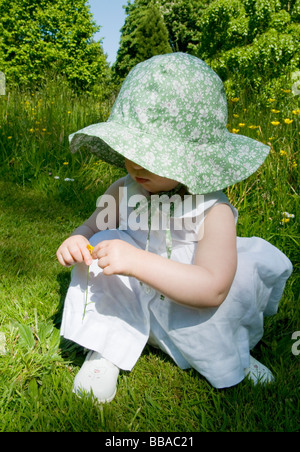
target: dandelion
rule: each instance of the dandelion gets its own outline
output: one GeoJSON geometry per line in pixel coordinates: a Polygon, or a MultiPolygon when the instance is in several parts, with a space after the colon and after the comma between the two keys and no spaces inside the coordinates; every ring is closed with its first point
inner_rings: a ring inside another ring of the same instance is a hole
{"type": "Polygon", "coordinates": [[[287,93],[285,94],[291,93],[291,89],[281,89],[282,92],[287,93]]]}
{"type": "Polygon", "coordinates": [[[298,110],[294,110],[291,112],[295,115],[296,115],[300,114],[300,109],[296,109],[298,110]]]}
{"type": "Polygon", "coordinates": [[[9,136],[6,138],[11,139],[12,139],[12,136],[9,136]]]}
{"type": "Polygon", "coordinates": [[[260,127],[255,125],[250,125],[249,128],[252,129],[257,129],[260,127]]]}
{"type": "Polygon", "coordinates": [[[28,132],[33,133],[34,131],[34,129],[32,128],[28,130],[30,131],[28,132]]]}
{"type": "Polygon", "coordinates": [[[291,119],[288,118],[284,119],[285,124],[290,124],[294,121],[291,119]]]}
{"type": "Polygon", "coordinates": [[[292,167],[292,169],[296,169],[297,168],[297,164],[296,160],[293,160],[292,167]]]}
{"type": "Polygon", "coordinates": [[[274,98],[269,98],[268,101],[269,102],[271,103],[276,101],[276,99],[274,98]]]}
{"type": "Polygon", "coordinates": [[[88,244],[87,247],[87,248],[90,252],[90,253],[92,257],[92,252],[94,248],[92,245],[88,244]]]}
{"type": "Polygon", "coordinates": [[[71,114],[71,111],[68,111],[67,114],[71,114]]]}
{"type": "Polygon", "coordinates": [[[282,156],[286,156],[287,154],[287,152],[283,150],[280,150],[280,155],[282,156]]]}
{"type": "Polygon", "coordinates": [[[68,165],[70,163],[66,161],[66,162],[63,163],[63,165],[68,165]]]}
{"type": "Polygon", "coordinates": [[[245,123],[239,123],[238,126],[242,128],[245,126],[245,123]]]}
{"type": "Polygon", "coordinates": [[[240,116],[237,114],[233,114],[234,119],[235,118],[238,118],[240,116]]]}
{"type": "Polygon", "coordinates": [[[237,129],[233,128],[232,130],[232,134],[233,133],[235,134],[239,132],[239,129],[237,129]]]}
{"type": "Polygon", "coordinates": [[[235,97],[230,99],[231,101],[231,102],[235,103],[239,101],[239,98],[238,97],[235,97]]]}
{"type": "Polygon", "coordinates": [[[271,123],[273,126],[277,126],[281,123],[278,121],[271,121],[271,123]]]}
{"type": "Polygon", "coordinates": [[[282,219],[280,223],[281,224],[283,225],[290,222],[290,220],[294,218],[296,216],[293,214],[291,214],[287,212],[281,212],[282,216],[282,219]]]}
{"type": "Polygon", "coordinates": [[[276,114],[280,113],[280,110],[272,109],[271,108],[271,112],[276,114]]]}

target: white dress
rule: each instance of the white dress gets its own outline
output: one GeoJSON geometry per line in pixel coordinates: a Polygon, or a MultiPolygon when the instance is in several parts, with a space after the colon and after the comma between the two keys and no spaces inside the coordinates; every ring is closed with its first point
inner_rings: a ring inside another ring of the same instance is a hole
{"type": "MultiPolygon", "coordinates": [[[[84,263],[73,266],[70,285],[66,297],[61,328],[61,335],[88,349],[95,350],[123,370],[131,370],[141,354],[147,342],[158,347],[170,356],[180,368],[184,369],[192,367],[205,377],[215,388],[222,388],[232,386],[240,382],[244,377],[244,369],[249,366],[250,351],[263,336],[263,316],[275,314],[287,280],[292,271],[292,265],[288,258],[274,246],[262,239],[256,237],[248,238],[237,237],[238,260],[237,271],[229,293],[219,308],[191,308],[174,302],[132,277],[114,275],[104,276],[96,261],[90,266],[88,296],[85,315],[83,316],[87,290],[87,267],[84,263]]],[[[184,263],[192,263],[197,245],[200,225],[211,208],[218,203],[225,203],[230,206],[237,220],[237,212],[222,192],[217,192],[197,198],[193,195],[191,208],[181,214],[175,211],[170,223],[172,242],[172,250],[171,259],[184,263]],[[184,231],[175,226],[176,219],[187,219],[184,231]]],[[[124,197],[120,206],[120,222],[119,229],[100,231],[89,240],[93,247],[102,240],[121,239],[145,250],[148,234],[147,230],[132,231],[128,222],[129,213],[126,200],[124,197]]],[[[149,250],[167,258],[166,239],[166,230],[150,230],[149,250]]],[[[146,194],[142,187],[128,176],[126,180],[127,198],[134,193],[146,194]]]]}

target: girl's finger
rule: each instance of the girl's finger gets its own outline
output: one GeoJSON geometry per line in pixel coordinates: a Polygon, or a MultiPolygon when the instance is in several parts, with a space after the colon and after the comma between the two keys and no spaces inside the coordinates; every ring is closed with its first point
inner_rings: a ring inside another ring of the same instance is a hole
{"type": "Polygon", "coordinates": [[[90,250],[87,247],[83,247],[81,250],[83,261],[84,261],[87,266],[88,264],[88,266],[92,264],[92,258],[90,250]]]}
{"type": "Polygon", "coordinates": [[[72,265],[74,262],[74,260],[69,251],[66,247],[63,251],[58,251],[57,256],[58,259],[61,264],[62,265],[67,267],[72,265]]]}
{"type": "Polygon", "coordinates": [[[92,257],[95,259],[100,258],[98,257],[103,257],[106,253],[105,249],[107,248],[108,242],[109,241],[103,241],[99,243],[94,247],[94,248],[92,252],[92,257]]]}
{"type": "Polygon", "coordinates": [[[99,260],[98,258],[98,266],[103,269],[107,267],[109,264],[108,259],[105,255],[103,258],[102,256],[99,260]]]}

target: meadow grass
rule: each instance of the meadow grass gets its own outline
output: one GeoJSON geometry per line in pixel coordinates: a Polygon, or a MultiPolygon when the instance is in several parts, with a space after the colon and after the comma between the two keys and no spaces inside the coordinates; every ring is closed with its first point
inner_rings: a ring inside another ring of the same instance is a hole
{"type": "Polygon", "coordinates": [[[252,353],[275,373],[276,381],[271,387],[253,386],[247,379],[235,387],[224,390],[215,389],[193,369],[182,371],[164,353],[147,346],[132,372],[120,372],[117,396],[112,403],[98,408],[89,396],[79,401],[71,391],[73,379],[84,359],[83,351],[74,344],[60,339],[59,329],[64,298],[70,278],[70,271],[58,265],[55,254],[57,247],[94,209],[97,198],[113,180],[121,176],[121,172],[87,154],[70,155],[67,134],[91,123],[106,120],[112,103],[89,96],[76,96],[63,84],[53,83],[33,93],[11,92],[0,98],[0,249],[2,268],[0,279],[0,365],[0,431],[178,432],[299,431],[299,355],[292,352],[292,333],[300,330],[299,297],[298,172],[297,152],[300,138],[298,98],[289,93],[279,92],[277,98],[262,105],[234,99],[229,101],[229,130],[247,135],[271,144],[271,152],[266,162],[253,177],[225,190],[230,200],[239,209],[238,232],[240,236],[259,236],[268,240],[287,254],[294,266],[294,271],[287,284],[277,315],[266,319],[264,336],[252,353]],[[283,211],[295,216],[290,218],[283,211]]]}

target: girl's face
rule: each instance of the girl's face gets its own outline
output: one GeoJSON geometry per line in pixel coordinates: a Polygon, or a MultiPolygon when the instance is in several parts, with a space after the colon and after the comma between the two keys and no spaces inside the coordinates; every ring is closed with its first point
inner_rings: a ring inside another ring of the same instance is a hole
{"type": "Polygon", "coordinates": [[[178,184],[178,182],[174,180],[166,178],[156,175],[145,169],[139,165],[125,158],[125,166],[130,176],[138,183],[144,188],[151,193],[156,193],[164,191],[168,191],[174,189],[178,184]]]}

